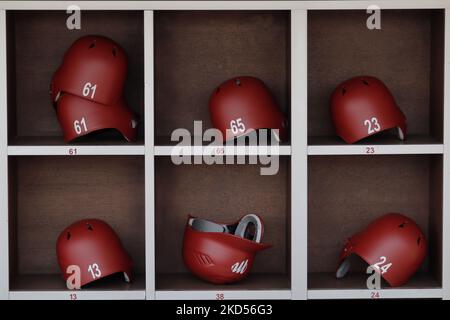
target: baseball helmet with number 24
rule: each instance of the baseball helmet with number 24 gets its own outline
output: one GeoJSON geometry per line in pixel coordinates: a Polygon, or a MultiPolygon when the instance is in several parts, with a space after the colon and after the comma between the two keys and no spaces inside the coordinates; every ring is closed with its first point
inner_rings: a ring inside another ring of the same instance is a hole
{"type": "Polygon", "coordinates": [[[391,213],[382,216],[370,223],[365,229],[349,238],[339,257],[339,266],[336,273],[337,278],[343,278],[350,268],[350,261],[348,257],[355,254],[361,258],[373,268],[375,272],[379,273],[392,287],[400,286],[407,282],[412,275],[417,271],[425,257],[427,249],[427,242],[424,235],[416,223],[411,219],[403,215],[395,213],[391,213]]]}

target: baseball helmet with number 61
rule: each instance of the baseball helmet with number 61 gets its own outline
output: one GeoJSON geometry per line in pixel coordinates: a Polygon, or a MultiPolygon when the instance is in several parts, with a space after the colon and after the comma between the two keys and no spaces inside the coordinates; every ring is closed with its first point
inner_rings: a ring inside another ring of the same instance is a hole
{"type": "Polygon", "coordinates": [[[337,135],[341,137],[347,143],[351,144],[370,136],[389,129],[397,128],[398,137],[402,140],[406,139],[407,129],[406,117],[397,105],[393,96],[385,84],[377,78],[369,76],[358,76],[350,79],[340,84],[333,92],[331,98],[331,114],[337,135]]]}
{"type": "Polygon", "coordinates": [[[127,57],[125,51],[117,44],[108,38],[100,36],[86,36],[77,40],[69,49],[64,56],[62,64],[53,76],[50,89],[52,101],[54,103],[65,141],[69,142],[79,137],[104,129],[116,129],[129,141],[135,141],[136,134],[137,119],[126,104],[123,93],[127,70],[127,57]]]}

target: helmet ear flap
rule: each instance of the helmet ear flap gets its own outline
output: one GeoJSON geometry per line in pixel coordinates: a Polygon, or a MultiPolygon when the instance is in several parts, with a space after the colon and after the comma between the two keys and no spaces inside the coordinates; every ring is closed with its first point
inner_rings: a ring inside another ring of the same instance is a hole
{"type": "Polygon", "coordinates": [[[248,214],[241,219],[237,226],[234,234],[239,237],[260,243],[262,238],[263,230],[263,224],[261,219],[258,215],[254,214],[248,214]],[[255,230],[250,230],[253,228],[255,230]]]}

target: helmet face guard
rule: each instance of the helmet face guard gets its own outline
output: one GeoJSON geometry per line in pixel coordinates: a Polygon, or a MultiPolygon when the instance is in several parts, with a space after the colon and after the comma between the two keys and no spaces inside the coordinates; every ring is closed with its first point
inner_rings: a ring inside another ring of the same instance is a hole
{"type": "Polygon", "coordinates": [[[331,98],[331,114],[337,135],[341,137],[344,141],[351,144],[368,137],[390,129],[397,128],[397,132],[400,139],[405,140],[407,133],[406,117],[397,105],[393,96],[385,84],[375,77],[365,76],[360,76],[348,80],[340,84],[333,92],[331,98]]]}
{"type": "Polygon", "coordinates": [[[343,278],[350,268],[348,257],[355,253],[372,267],[378,273],[393,287],[400,286],[406,283],[417,270],[419,268],[425,257],[427,249],[427,243],[424,235],[415,222],[409,218],[400,214],[391,213],[380,217],[368,225],[366,229],[354,235],[348,240],[339,257],[339,266],[336,273],[336,278],[343,278]]]}
{"type": "Polygon", "coordinates": [[[62,93],[69,93],[91,101],[107,105],[116,104],[122,96],[122,92],[125,82],[127,70],[127,57],[125,51],[117,44],[113,41],[105,37],[99,36],[86,36],[79,39],[69,48],[64,57],[62,64],[59,69],[52,82],[51,88],[53,101],[62,93]]]}
{"type": "Polygon", "coordinates": [[[117,129],[128,141],[132,141],[136,140],[137,131],[136,133],[137,120],[132,112],[126,105],[124,100],[119,100],[116,105],[108,106],[97,103],[75,96],[69,94],[65,94],[59,98],[56,107],[58,119],[63,132],[65,141],[69,142],[77,138],[102,129],[117,129]]]}
{"type": "Polygon", "coordinates": [[[256,78],[247,76],[243,76],[228,80],[223,83],[215,90],[210,99],[209,105],[211,118],[213,126],[221,131],[225,140],[230,140],[247,134],[255,130],[262,129],[268,129],[277,130],[278,132],[274,131],[278,140],[285,140],[287,135],[287,120],[277,105],[271,93],[265,84],[260,80],[256,78]]]}
{"type": "Polygon", "coordinates": [[[222,224],[213,222],[203,219],[189,217],[185,230],[183,248],[183,258],[186,265],[196,276],[206,281],[217,284],[222,284],[236,282],[246,277],[250,271],[254,261],[256,253],[269,247],[271,245],[261,244],[263,233],[263,223],[260,217],[254,214],[249,214],[240,219],[238,222],[231,224],[222,224]]]}
{"type": "Polygon", "coordinates": [[[56,246],[58,262],[64,279],[66,280],[72,275],[68,273],[69,267],[74,266],[78,267],[81,273],[81,286],[116,273],[123,272],[126,282],[132,281],[132,269],[133,263],[129,255],[124,248],[118,236],[110,226],[101,220],[93,219],[88,219],[76,222],[65,229],[58,238],[56,246]]]}

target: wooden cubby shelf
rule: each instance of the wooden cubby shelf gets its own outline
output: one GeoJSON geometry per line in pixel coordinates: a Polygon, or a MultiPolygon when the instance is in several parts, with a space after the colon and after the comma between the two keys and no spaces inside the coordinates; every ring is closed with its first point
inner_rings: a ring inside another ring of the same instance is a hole
{"type": "Polygon", "coordinates": [[[114,299],[294,299],[450,299],[450,3],[446,0],[380,0],[381,29],[367,29],[369,1],[81,1],[81,29],[67,29],[67,1],[0,1],[0,300],[43,299],[81,300],[114,299]],[[126,50],[129,63],[124,95],[129,106],[139,118],[137,142],[128,143],[115,130],[105,130],[66,144],[49,96],[50,81],[68,47],[81,36],[95,34],[110,37],[126,50]],[[196,277],[184,266],[182,251],[184,230],[188,214],[219,222],[231,222],[248,213],[257,213],[265,220],[263,242],[273,245],[258,254],[249,276],[237,283],[215,286],[196,277]],[[339,281],[335,276],[339,254],[346,240],[379,216],[391,212],[403,213],[417,222],[429,242],[426,258],[416,274],[404,286],[392,288],[383,280],[381,290],[367,290],[366,263],[354,257],[349,274],[339,281]],[[209,97],[224,80],[244,75],[256,76],[265,82],[289,122],[288,138],[278,145],[212,146],[198,137],[212,127],[209,111],[209,97]],[[77,291],[67,290],[56,258],[56,241],[60,232],[71,223],[84,218],[97,218],[107,221],[116,231],[134,262],[135,281],[128,283],[118,274],[92,283],[77,291]],[[358,75],[376,76],[387,85],[407,118],[408,132],[406,141],[400,141],[392,129],[350,145],[336,136],[330,113],[330,95],[339,83],[358,75]],[[170,138],[177,128],[192,134],[191,142],[181,147],[170,138]],[[210,155],[242,161],[224,165],[197,162],[210,155]],[[275,160],[279,170],[273,175],[260,174],[266,159],[275,160]],[[177,163],[172,156],[188,156],[193,163],[177,163]],[[194,129],[194,121],[202,121],[201,133],[194,129]]]}

